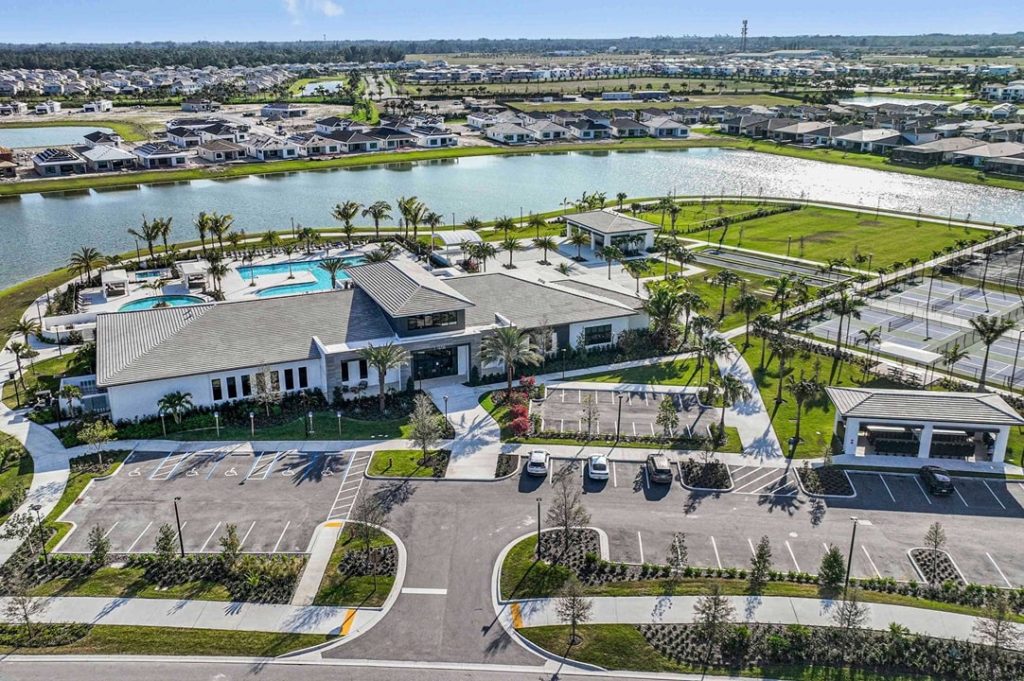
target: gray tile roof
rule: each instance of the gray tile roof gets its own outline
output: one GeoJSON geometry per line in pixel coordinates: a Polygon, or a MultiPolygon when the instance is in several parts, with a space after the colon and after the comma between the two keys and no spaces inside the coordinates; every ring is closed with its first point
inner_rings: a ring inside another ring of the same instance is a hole
{"type": "Polygon", "coordinates": [[[962,423],[984,425],[1024,425],[1024,419],[998,395],[989,393],[971,393],[939,392],[924,390],[869,389],[863,388],[828,387],[826,391],[839,413],[845,417],[885,420],[894,419],[942,423],[962,423]]]}
{"type": "Polygon", "coordinates": [[[644,300],[625,291],[620,292],[607,289],[601,286],[584,282],[577,279],[564,279],[550,282],[559,286],[576,290],[590,296],[595,296],[604,298],[630,307],[634,309],[640,309],[643,305],[644,300]]]}
{"type": "Polygon", "coordinates": [[[359,342],[393,337],[393,332],[379,309],[367,295],[355,288],[302,296],[288,296],[248,301],[163,308],[132,312],[99,314],[97,324],[97,383],[102,387],[305,359],[311,356],[312,338],[316,336],[327,345],[359,342]]]}
{"type": "Polygon", "coordinates": [[[571,293],[502,273],[490,273],[452,278],[448,281],[451,286],[475,302],[475,307],[468,309],[466,315],[466,326],[481,326],[494,324],[498,313],[516,326],[525,329],[632,315],[634,310],[610,301],[602,302],[585,295],[571,293]]]}
{"type": "Polygon", "coordinates": [[[642,231],[647,230],[654,230],[658,227],[651,223],[624,215],[610,210],[595,210],[567,216],[566,220],[570,225],[576,224],[604,234],[642,231]]]}
{"type": "Polygon", "coordinates": [[[474,303],[449,285],[418,265],[401,261],[388,261],[357,266],[345,270],[349,277],[393,318],[470,308],[474,303]]]}

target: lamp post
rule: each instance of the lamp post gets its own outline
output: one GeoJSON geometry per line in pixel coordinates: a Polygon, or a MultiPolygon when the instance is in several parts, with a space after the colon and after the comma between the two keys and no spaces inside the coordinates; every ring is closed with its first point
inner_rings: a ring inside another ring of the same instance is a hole
{"type": "Polygon", "coordinates": [[[178,507],[178,503],[181,499],[180,495],[173,498],[173,500],[177,530],[179,540],[180,554],[183,559],[185,556],[182,531],[178,507]]]}
{"type": "Polygon", "coordinates": [[[167,435],[165,419],[165,413],[161,410],[160,415],[161,423],[163,436],[166,438],[167,435]]]}
{"type": "Polygon", "coordinates": [[[340,410],[336,412],[339,441],[342,435],[341,423],[341,419],[342,415],[340,410]]]}
{"type": "Polygon", "coordinates": [[[307,414],[308,420],[308,433],[311,437],[314,433],[313,418],[313,412],[309,411],[307,414]]]}
{"type": "Polygon", "coordinates": [[[40,511],[42,507],[40,504],[31,504],[30,509],[35,512],[37,520],[37,527],[40,537],[40,542],[44,560],[44,564],[48,566],[48,555],[46,549],[46,539],[43,527],[40,511]]]}
{"type": "Polygon", "coordinates": [[[566,362],[566,348],[560,348],[561,358],[561,370],[562,377],[563,382],[565,380],[566,362]]]}
{"type": "Polygon", "coordinates": [[[622,401],[625,396],[622,392],[617,393],[618,403],[617,417],[616,428],[616,439],[618,439],[620,435],[621,425],[621,419],[622,401]]]}
{"type": "Polygon", "coordinates": [[[540,551],[541,547],[540,543],[541,539],[541,507],[542,497],[536,497],[537,507],[537,535],[536,558],[540,560],[540,551]]]}
{"type": "Polygon", "coordinates": [[[445,417],[446,425],[451,425],[449,424],[448,409],[448,403],[449,397],[446,393],[444,396],[443,394],[444,408],[445,412],[444,413],[445,417]]]}
{"type": "Polygon", "coordinates": [[[20,392],[16,378],[16,371],[9,371],[9,379],[13,384],[15,389],[16,395],[16,403],[19,408],[21,407],[20,392]]]}
{"type": "Polygon", "coordinates": [[[851,539],[844,585],[844,600],[846,599],[852,565],[852,560],[855,544],[855,540],[858,523],[858,519],[855,515],[850,517],[853,524],[851,536],[851,539]]]}
{"type": "Polygon", "coordinates": [[[254,412],[250,410],[249,414],[250,422],[250,428],[251,438],[254,439],[254,412]]]}
{"type": "Polygon", "coordinates": [[[219,411],[215,411],[213,415],[214,415],[215,420],[216,436],[219,440],[219,411]]]}

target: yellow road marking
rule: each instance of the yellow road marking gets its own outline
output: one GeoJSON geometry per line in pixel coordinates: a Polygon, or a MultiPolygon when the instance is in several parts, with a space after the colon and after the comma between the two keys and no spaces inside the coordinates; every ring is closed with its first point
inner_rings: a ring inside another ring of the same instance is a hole
{"type": "Polygon", "coordinates": [[[356,609],[347,609],[345,617],[341,629],[341,636],[347,636],[354,622],[356,617],[357,611],[356,609]]]}
{"type": "Polygon", "coordinates": [[[324,526],[328,528],[340,527],[344,524],[340,521],[332,521],[325,523],[325,525],[324,526]]]}
{"type": "Polygon", "coordinates": [[[511,614],[514,628],[518,629],[522,628],[523,624],[520,604],[514,602],[511,606],[511,614]]]}

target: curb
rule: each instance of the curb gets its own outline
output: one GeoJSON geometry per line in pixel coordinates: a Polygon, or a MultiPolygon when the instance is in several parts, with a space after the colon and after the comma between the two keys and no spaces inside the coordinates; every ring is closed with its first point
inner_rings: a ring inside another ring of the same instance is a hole
{"type": "Polygon", "coordinates": [[[799,469],[793,467],[793,474],[796,480],[799,489],[806,497],[814,499],[850,499],[858,497],[858,493],[854,484],[847,471],[842,468],[837,468],[845,477],[853,490],[853,494],[848,495],[830,494],[824,494],[810,493],[804,486],[801,478],[799,474],[799,469]]]}
{"type": "Polygon", "coordinates": [[[718,461],[721,465],[725,466],[727,474],[729,478],[729,487],[724,489],[712,488],[706,488],[687,485],[683,480],[682,465],[678,460],[675,463],[679,469],[679,481],[681,486],[685,489],[693,491],[722,494],[725,493],[731,493],[735,488],[735,484],[732,477],[730,468],[727,463],[718,461]]]}
{"type": "MultiPolygon", "coordinates": [[[[923,582],[927,584],[932,584],[926,578],[922,569],[913,555],[913,552],[918,550],[925,551],[931,551],[931,548],[917,546],[919,547],[913,547],[907,550],[907,555],[916,572],[923,582]]],[[[972,584],[964,576],[961,570],[947,550],[939,549],[939,553],[945,555],[952,565],[963,584],[965,586],[972,584]]]]}

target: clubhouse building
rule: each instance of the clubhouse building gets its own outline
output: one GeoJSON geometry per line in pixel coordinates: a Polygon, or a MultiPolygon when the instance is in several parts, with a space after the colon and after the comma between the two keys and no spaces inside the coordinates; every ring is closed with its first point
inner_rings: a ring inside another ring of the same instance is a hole
{"type": "Polygon", "coordinates": [[[160,398],[174,391],[189,392],[195,406],[210,406],[254,397],[257,375],[268,376],[273,389],[285,394],[318,387],[329,400],[338,388],[344,395],[377,393],[377,374],[359,355],[369,345],[399,344],[409,352],[411,362],[385,375],[386,389],[404,389],[407,380],[466,382],[475,367],[482,375],[502,371],[502,365],[482,365],[479,355],[481,338],[499,327],[512,326],[532,333],[549,356],[566,347],[602,348],[613,344],[622,331],[648,327],[648,317],[622,297],[568,283],[541,283],[505,273],[488,273],[443,279],[412,262],[392,261],[349,267],[346,288],[314,294],[102,314],[97,315],[97,388],[106,390],[112,419],[116,421],[155,416],[160,398]]]}

